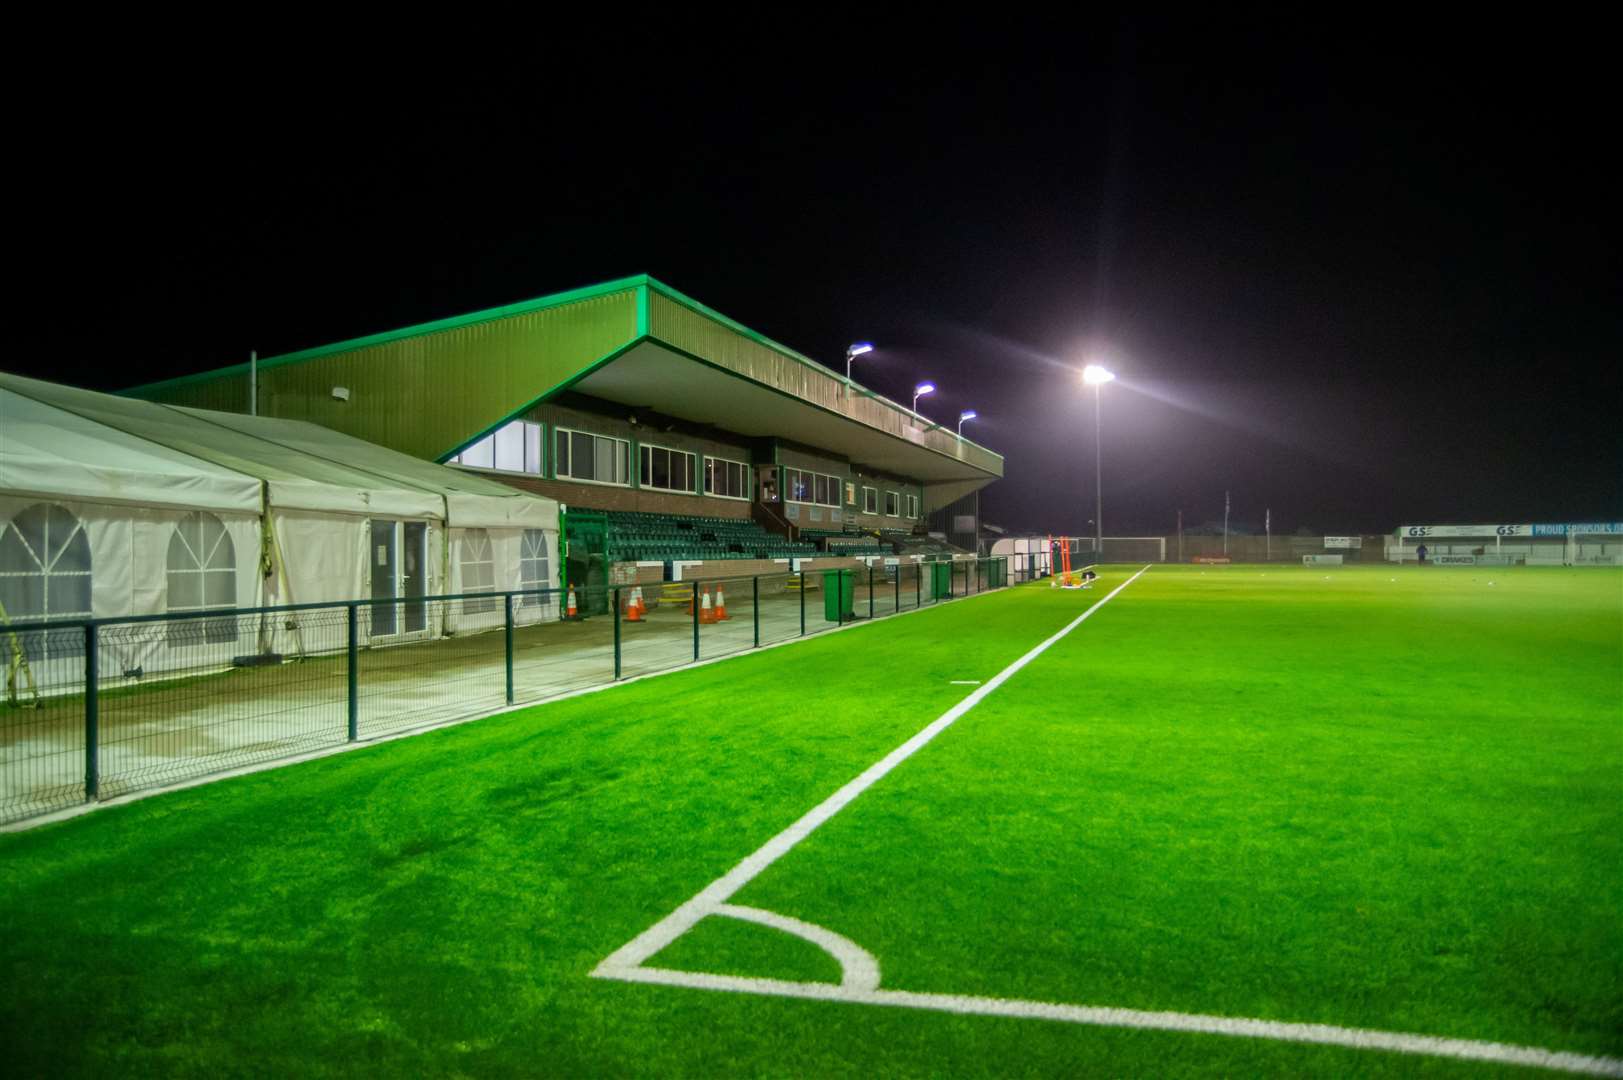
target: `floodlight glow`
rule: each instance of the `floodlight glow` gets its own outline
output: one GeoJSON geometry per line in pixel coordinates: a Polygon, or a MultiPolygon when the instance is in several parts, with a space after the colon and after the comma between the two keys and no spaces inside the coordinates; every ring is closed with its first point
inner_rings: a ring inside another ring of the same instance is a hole
{"type": "Polygon", "coordinates": [[[920,384],[915,387],[915,398],[923,396],[934,392],[936,388],[932,383],[925,382],[920,384]]]}
{"type": "Polygon", "coordinates": [[[847,355],[848,359],[871,352],[874,347],[871,343],[858,343],[850,345],[847,351],[847,355]]]}
{"type": "Polygon", "coordinates": [[[960,422],[977,419],[979,414],[972,410],[961,412],[959,419],[960,422]]]}
{"type": "Polygon", "coordinates": [[[1099,385],[1115,379],[1115,375],[1107,369],[1099,365],[1089,364],[1083,369],[1082,376],[1084,382],[1091,385],[1099,385]]]}

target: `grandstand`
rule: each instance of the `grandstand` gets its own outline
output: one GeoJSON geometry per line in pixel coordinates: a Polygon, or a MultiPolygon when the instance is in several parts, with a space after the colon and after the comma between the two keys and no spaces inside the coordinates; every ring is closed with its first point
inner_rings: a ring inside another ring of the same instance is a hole
{"type": "Polygon", "coordinates": [[[978,525],[978,491],[1003,475],[1003,458],[930,419],[857,384],[644,275],[476,313],[132,389],[127,395],[165,403],[245,412],[311,421],[414,456],[442,462],[557,501],[564,506],[566,552],[554,583],[584,585],[589,609],[599,610],[612,581],[665,579],[762,572],[748,561],[802,562],[893,557],[972,557],[978,525]]]}

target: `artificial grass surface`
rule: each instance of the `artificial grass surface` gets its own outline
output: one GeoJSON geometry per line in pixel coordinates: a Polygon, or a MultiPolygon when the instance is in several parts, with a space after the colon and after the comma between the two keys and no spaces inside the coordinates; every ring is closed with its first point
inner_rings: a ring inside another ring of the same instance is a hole
{"type": "MultiPolygon", "coordinates": [[[[743,891],[737,900],[824,924],[877,954],[887,987],[1366,1025],[1618,1054],[1623,994],[1623,578],[1607,571],[1500,571],[1390,569],[1194,571],[1157,567],[743,891]]],[[[950,680],[988,678],[1100,597],[1034,587],[983,597],[704,668],[306,764],[108,809],[0,840],[0,1031],[18,1073],[169,1072],[688,1074],[1420,1073],[1486,1075],[1484,1066],[1336,1049],[761,998],[588,980],[596,964],[969,692],[950,680]]],[[[785,978],[833,979],[833,964],[803,941],[714,918],[656,958],[661,965],[785,978]]]]}

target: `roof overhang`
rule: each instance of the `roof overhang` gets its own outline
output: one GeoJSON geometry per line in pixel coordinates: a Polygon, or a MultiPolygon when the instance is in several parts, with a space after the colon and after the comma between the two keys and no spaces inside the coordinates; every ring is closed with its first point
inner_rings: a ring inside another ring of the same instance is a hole
{"type": "MultiPolygon", "coordinates": [[[[751,437],[775,437],[813,447],[838,448],[853,464],[874,471],[935,483],[961,481],[987,483],[1000,475],[925,444],[929,440],[940,440],[942,427],[921,417],[895,435],[652,340],[645,340],[574,382],[568,389],[596,398],[751,437]]],[[[852,388],[852,395],[862,395],[861,388],[852,388]]]]}

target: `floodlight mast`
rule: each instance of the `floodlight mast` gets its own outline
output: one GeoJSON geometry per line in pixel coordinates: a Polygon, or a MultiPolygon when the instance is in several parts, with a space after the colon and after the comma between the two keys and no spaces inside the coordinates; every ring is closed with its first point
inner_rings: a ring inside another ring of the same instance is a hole
{"type": "Polygon", "coordinates": [[[912,411],[917,415],[917,405],[919,398],[935,392],[936,388],[933,383],[927,382],[919,383],[915,388],[912,404],[912,411]]]}
{"type": "Polygon", "coordinates": [[[957,428],[957,435],[961,440],[963,425],[966,421],[974,420],[978,418],[977,412],[973,410],[967,410],[962,412],[959,418],[957,428]]]}
{"type": "Polygon", "coordinates": [[[1083,369],[1082,376],[1084,383],[1093,386],[1095,394],[1095,427],[1096,445],[1095,449],[1096,471],[1095,560],[1102,560],[1102,541],[1103,537],[1102,518],[1102,472],[1101,401],[1103,384],[1115,379],[1115,374],[1100,365],[1090,364],[1083,369]]]}

